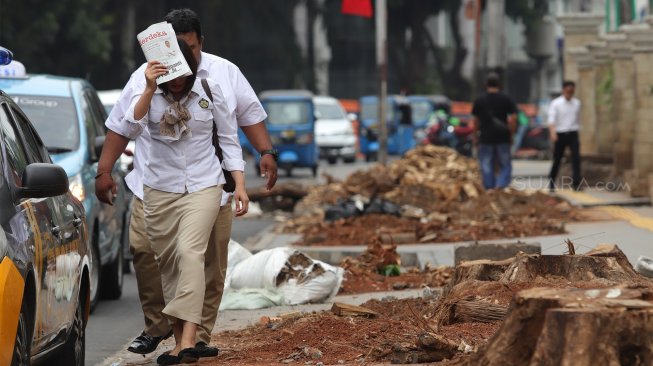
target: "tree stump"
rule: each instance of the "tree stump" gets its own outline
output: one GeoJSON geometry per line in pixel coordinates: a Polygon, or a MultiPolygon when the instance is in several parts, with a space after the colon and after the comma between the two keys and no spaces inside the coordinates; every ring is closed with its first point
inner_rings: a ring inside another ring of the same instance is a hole
{"type": "Polygon", "coordinates": [[[482,260],[462,263],[456,267],[453,278],[444,290],[442,300],[434,312],[433,323],[437,326],[451,324],[455,322],[464,322],[470,319],[484,319],[490,321],[507,309],[514,294],[521,290],[537,287],[576,288],[602,288],[620,285],[627,285],[653,288],[653,282],[635,272],[623,253],[615,245],[602,245],[585,255],[529,255],[522,253],[511,259],[503,261],[492,261],[482,260]],[[491,304],[492,308],[484,308],[475,304],[470,307],[470,301],[491,304]]]}
{"type": "Polygon", "coordinates": [[[485,347],[478,352],[462,360],[459,365],[505,366],[510,365],[572,365],[577,366],[592,365],[653,365],[653,293],[647,288],[610,287],[601,289],[575,289],[535,288],[518,292],[502,326],[485,347]]]}
{"type": "Polygon", "coordinates": [[[500,261],[482,260],[463,262],[457,265],[452,278],[443,291],[443,297],[446,297],[453,289],[456,285],[470,281],[498,281],[502,276],[507,268],[511,265],[515,258],[500,261]]]}

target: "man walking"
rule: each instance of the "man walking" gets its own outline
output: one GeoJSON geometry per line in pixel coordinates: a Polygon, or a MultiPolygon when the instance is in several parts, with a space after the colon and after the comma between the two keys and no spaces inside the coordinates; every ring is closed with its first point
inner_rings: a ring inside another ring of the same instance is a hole
{"type": "Polygon", "coordinates": [[[572,188],[576,190],[580,189],[581,179],[580,146],[578,133],[580,126],[580,112],[581,102],[576,98],[574,98],[575,90],[575,83],[572,81],[564,81],[562,94],[551,102],[548,112],[548,121],[551,141],[554,145],[553,163],[551,169],[549,177],[549,189],[552,193],[555,189],[555,183],[562,158],[567,147],[570,148],[572,156],[572,169],[573,173],[572,182],[572,188]]]}
{"type": "Polygon", "coordinates": [[[503,188],[509,186],[512,172],[511,159],[511,137],[515,130],[517,107],[510,97],[500,92],[501,83],[497,74],[491,73],[486,80],[486,94],[476,99],[473,105],[472,113],[474,117],[474,144],[478,146],[478,155],[481,168],[483,185],[485,189],[503,188]],[[494,172],[498,165],[498,174],[494,172]]]}
{"type": "MultiPolygon", "coordinates": [[[[211,78],[220,85],[230,111],[252,144],[261,154],[261,173],[267,176],[267,188],[271,190],[277,179],[276,153],[273,149],[263,120],[267,117],[255,93],[236,65],[222,58],[201,51],[203,40],[200,21],[196,13],[189,9],[180,9],[169,12],[164,20],[172,24],[178,37],[187,42],[198,62],[197,78],[211,78]]],[[[153,352],[161,341],[170,335],[171,328],[161,311],[165,306],[159,269],[146,234],[143,207],[143,170],[146,162],[150,137],[144,133],[136,140],[134,159],[134,169],[125,179],[134,196],[130,227],[130,248],[134,256],[134,266],[145,323],[144,331],[133,341],[128,350],[136,353],[145,354],[153,352]]],[[[223,194],[221,206],[205,256],[206,292],[201,324],[199,328],[196,348],[201,357],[217,356],[218,348],[209,346],[212,330],[216,320],[223,289],[227,262],[227,250],[231,229],[232,215],[229,194],[223,194]]],[[[96,179],[96,194],[101,201],[111,204],[111,195],[106,192],[116,192],[116,184],[105,171],[109,171],[126,146],[128,141],[125,136],[129,135],[121,121],[130,104],[135,87],[144,82],[145,64],[133,73],[106,122],[109,129],[98,167],[98,175],[96,179]]]]}

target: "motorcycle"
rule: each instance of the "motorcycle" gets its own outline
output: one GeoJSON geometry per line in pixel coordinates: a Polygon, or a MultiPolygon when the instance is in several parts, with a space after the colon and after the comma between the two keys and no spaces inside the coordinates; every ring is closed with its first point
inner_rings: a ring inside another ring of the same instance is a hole
{"type": "Polygon", "coordinates": [[[422,144],[432,144],[442,146],[446,146],[456,150],[459,153],[465,156],[471,157],[473,149],[473,128],[463,121],[456,117],[451,117],[442,111],[437,111],[429,122],[423,135],[422,144]]]}

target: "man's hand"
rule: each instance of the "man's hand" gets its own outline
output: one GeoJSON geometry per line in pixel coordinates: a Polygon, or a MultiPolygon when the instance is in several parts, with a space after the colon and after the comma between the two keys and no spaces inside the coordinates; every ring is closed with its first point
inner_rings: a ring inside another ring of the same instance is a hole
{"type": "Polygon", "coordinates": [[[236,210],[235,214],[237,217],[245,215],[248,211],[249,199],[245,189],[243,185],[238,185],[234,193],[234,200],[236,204],[236,210]]]}
{"type": "Polygon", "coordinates": [[[277,179],[277,165],[275,160],[273,156],[269,154],[266,154],[261,157],[260,161],[260,165],[261,177],[267,177],[267,181],[266,186],[267,190],[271,190],[276,183],[277,179]]]}
{"type": "Polygon", "coordinates": [[[95,193],[99,201],[113,206],[113,198],[117,193],[117,185],[114,181],[110,173],[103,173],[96,178],[95,185],[95,193]]]}

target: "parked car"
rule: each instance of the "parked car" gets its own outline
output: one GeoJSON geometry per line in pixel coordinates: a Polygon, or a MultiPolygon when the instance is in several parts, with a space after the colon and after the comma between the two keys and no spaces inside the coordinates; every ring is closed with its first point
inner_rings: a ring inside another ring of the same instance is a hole
{"type": "MultiPolygon", "coordinates": [[[[108,115],[110,113],[113,107],[117,102],[121,94],[122,90],[118,89],[114,89],[108,90],[97,91],[98,96],[108,115]]],[[[129,142],[125,151],[120,157],[120,165],[122,170],[127,174],[133,167],[133,154],[135,150],[135,143],[133,140],[129,142]]]]}
{"type": "Polygon", "coordinates": [[[336,98],[325,96],[315,96],[313,99],[316,120],[315,129],[316,142],[319,148],[320,154],[320,158],[326,159],[330,164],[335,164],[340,157],[345,163],[353,163],[356,159],[356,146],[357,140],[351,120],[347,116],[344,110],[336,98]]]}
{"type": "Polygon", "coordinates": [[[47,359],[47,364],[84,366],[85,359],[85,328],[88,320],[89,296],[94,263],[91,260],[87,225],[82,204],[69,190],[69,178],[63,168],[53,164],[44,144],[26,115],[8,95],[0,91],[0,207],[0,340],[0,365],[20,366],[47,359]]]}
{"type": "MultiPolygon", "coordinates": [[[[0,88],[12,97],[30,119],[43,141],[53,161],[63,167],[68,175],[71,193],[82,202],[89,227],[89,238],[91,247],[92,269],[90,292],[90,304],[93,309],[99,298],[114,299],[120,298],[122,292],[123,274],[123,250],[127,235],[126,220],[128,213],[124,190],[119,190],[114,205],[101,204],[94,194],[94,184],[97,171],[97,164],[105,134],[104,122],[107,114],[91,84],[82,79],[44,75],[27,75],[20,78],[0,78],[0,88]]],[[[124,179],[117,162],[112,172],[115,182],[124,179]]]]}

